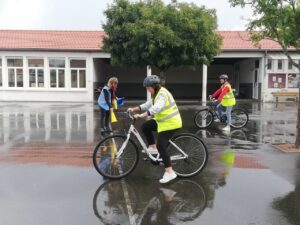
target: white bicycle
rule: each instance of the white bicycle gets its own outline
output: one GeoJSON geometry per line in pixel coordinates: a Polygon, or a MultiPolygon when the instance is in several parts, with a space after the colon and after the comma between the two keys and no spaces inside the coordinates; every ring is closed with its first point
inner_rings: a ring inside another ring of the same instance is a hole
{"type": "MultiPolygon", "coordinates": [[[[142,148],[146,154],[148,159],[154,164],[159,164],[162,160],[159,155],[151,155],[147,149],[146,145],[135,126],[135,120],[132,113],[128,113],[128,115],[132,120],[129,130],[126,136],[124,135],[111,135],[101,140],[95,148],[93,155],[93,163],[96,170],[104,177],[112,179],[120,179],[130,174],[136,168],[139,158],[139,152],[136,143],[132,140],[131,135],[135,135],[142,148]]],[[[207,147],[200,138],[192,134],[178,134],[171,138],[167,150],[170,155],[173,169],[179,177],[191,177],[196,175],[201,172],[207,163],[208,157],[207,147]]]]}

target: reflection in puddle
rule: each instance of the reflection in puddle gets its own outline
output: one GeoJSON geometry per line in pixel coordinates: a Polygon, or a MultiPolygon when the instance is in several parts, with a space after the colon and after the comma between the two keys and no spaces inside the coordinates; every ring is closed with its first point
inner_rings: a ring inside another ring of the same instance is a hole
{"type": "Polygon", "coordinates": [[[199,217],[206,207],[207,197],[206,199],[206,194],[200,183],[192,180],[182,180],[178,179],[173,183],[167,186],[158,187],[150,183],[149,183],[138,190],[138,183],[134,181],[109,181],[101,185],[95,193],[93,200],[93,207],[95,215],[105,224],[136,224],[140,225],[161,224],[167,225],[172,224],[182,224],[189,221],[192,221],[199,217]]]}
{"type": "Polygon", "coordinates": [[[60,109],[59,111],[53,109],[51,104],[41,103],[41,107],[26,107],[21,105],[18,107],[4,107],[0,108],[0,144],[4,144],[27,143],[68,143],[72,142],[83,143],[90,143],[94,142],[94,112],[92,103],[80,107],[73,110],[70,104],[69,107],[65,106],[65,110],[60,109]]]}

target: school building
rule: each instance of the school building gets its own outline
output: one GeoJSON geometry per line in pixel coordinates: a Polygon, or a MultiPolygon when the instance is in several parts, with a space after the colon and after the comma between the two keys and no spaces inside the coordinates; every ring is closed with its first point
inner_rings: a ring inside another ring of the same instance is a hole
{"type": "MultiPolygon", "coordinates": [[[[141,99],[147,97],[142,82],[147,73],[147,68],[126,68],[111,65],[110,54],[102,50],[105,33],[101,31],[58,31],[36,30],[0,30],[0,101],[54,101],[77,102],[93,102],[96,97],[95,89],[105,83],[110,76],[118,76],[120,83],[117,96],[123,96],[129,99],[141,99]]],[[[250,40],[249,33],[244,31],[217,31],[223,38],[222,51],[209,66],[200,65],[194,70],[189,70],[185,68],[172,68],[167,71],[166,87],[171,91],[176,98],[183,99],[205,99],[205,96],[215,91],[219,86],[219,74],[227,73],[238,97],[242,99],[253,99],[261,101],[275,101],[275,96],[280,95],[280,100],[293,100],[293,96],[298,92],[298,81],[300,81],[300,71],[289,62],[278,44],[269,40],[263,40],[259,46],[254,46],[250,40]]],[[[300,55],[290,48],[290,54],[294,60],[300,60],[300,55]]],[[[158,74],[156,70],[152,67],[152,74],[158,74]]]]}

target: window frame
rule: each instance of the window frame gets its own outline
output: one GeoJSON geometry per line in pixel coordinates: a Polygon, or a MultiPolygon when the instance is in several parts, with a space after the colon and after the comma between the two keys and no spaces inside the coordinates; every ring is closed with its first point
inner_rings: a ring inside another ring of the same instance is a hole
{"type": "Polygon", "coordinates": [[[87,73],[87,65],[86,67],[87,62],[86,58],[70,58],[69,61],[70,68],[71,84],[70,82],[71,89],[86,89],[87,87],[86,79],[87,73]],[[71,62],[72,60],[85,61],[85,67],[72,67],[71,62]],[[83,71],[84,71],[85,80],[84,87],[80,87],[80,72],[83,71]],[[77,82],[76,87],[71,86],[73,85],[72,78],[73,78],[72,73],[72,72],[75,71],[76,71],[76,80],[77,82]]]}
{"type": "Polygon", "coordinates": [[[272,70],[273,68],[273,59],[269,58],[267,60],[267,70],[272,70]],[[270,67],[269,68],[269,66],[270,66],[270,67]]]}
{"type": "Polygon", "coordinates": [[[294,70],[294,65],[293,67],[292,61],[291,63],[289,59],[287,60],[288,62],[288,70],[291,70],[289,71],[294,70]]]}
{"type": "Polygon", "coordinates": [[[283,71],[284,69],[284,60],[282,59],[277,59],[277,70],[279,71],[283,71]],[[281,68],[279,68],[280,63],[278,62],[281,62],[281,68]]]}
{"type": "Polygon", "coordinates": [[[8,88],[12,88],[17,89],[15,88],[19,89],[24,88],[24,60],[22,56],[8,56],[10,57],[6,57],[7,69],[7,82],[8,88]],[[9,66],[8,60],[10,59],[21,59],[22,63],[22,66],[9,66]],[[19,87],[18,85],[17,76],[18,76],[17,73],[18,70],[22,70],[22,86],[19,87]],[[14,86],[10,86],[9,77],[10,79],[9,71],[12,70],[14,71],[14,86]]]}
{"type": "Polygon", "coordinates": [[[29,88],[41,88],[39,89],[45,88],[45,60],[44,58],[36,57],[30,57],[28,58],[27,59],[27,64],[28,74],[29,88]],[[34,59],[38,60],[39,59],[43,60],[43,67],[37,66],[30,66],[29,64],[29,60],[34,60],[34,59]],[[30,70],[34,70],[35,72],[35,85],[37,86],[30,86],[30,70]],[[39,79],[38,72],[40,70],[44,71],[43,72],[43,87],[40,87],[39,84],[38,77],[39,79]]]}
{"type": "Polygon", "coordinates": [[[66,87],[66,58],[62,57],[51,57],[49,58],[48,58],[49,76],[49,88],[52,89],[65,89],[66,87]],[[51,67],[50,65],[50,61],[53,60],[63,60],[64,62],[64,67],[51,67]],[[64,82],[64,86],[62,87],[60,87],[59,80],[60,75],[59,72],[62,71],[63,71],[64,75],[63,74],[64,82]],[[51,86],[52,82],[51,81],[51,71],[55,71],[55,79],[56,86],[54,87],[51,86]]]}
{"type": "Polygon", "coordinates": [[[1,55],[0,58],[0,88],[4,87],[3,86],[3,69],[2,71],[3,68],[3,64],[2,66],[3,61],[1,55]]]}

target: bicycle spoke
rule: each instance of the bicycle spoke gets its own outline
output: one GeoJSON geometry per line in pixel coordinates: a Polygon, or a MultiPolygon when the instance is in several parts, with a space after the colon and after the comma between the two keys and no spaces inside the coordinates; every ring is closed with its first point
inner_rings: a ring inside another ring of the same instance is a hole
{"type": "MultiPolygon", "coordinates": [[[[171,140],[182,150],[189,156],[185,159],[173,161],[173,168],[179,176],[183,176],[185,177],[192,176],[200,172],[204,167],[207,161],[207,157],[208,157],[206,148],[200,139],[192,135],[188,134],[182,134],[184,135],[179,135],[173,139],[171,140]]],[[[178,155],[179,151],[172,145],[170,144],[168,148],[170,155],[178,155]]]]}
{"type": "Polygon", "coordinates": [[[95,169],[102,175],[109,178],[120,178],[130,173],[135,167],[137,163],[138,159],[138,155],[137,148],[133,142],[129,140],[121,155],[118,155],[118,152],[121,147],[126,139],[126,137],[118,135],[114,135],[107,138],[100,142],[98,146],[96,147],[93,158],[95,169]]]}
{"type": "Polygon", "coordinates": [[[232,124],[231,122],[232,127],[236,128],[240,128],[244,127],[247,123],[248,121],[248,117],[247,113],[240,109],[234,109],[232,112],[232,124]]]}
{"type": "Polygon", "coordinates": [[[207,109],[203,109],[198,112],[197,113],[195,116],[194,121],[197,127],[198,126],[200,128],[204,128],[209,126],[212,122],[213,120],[213,116],[211,112],[207,109]]]}

